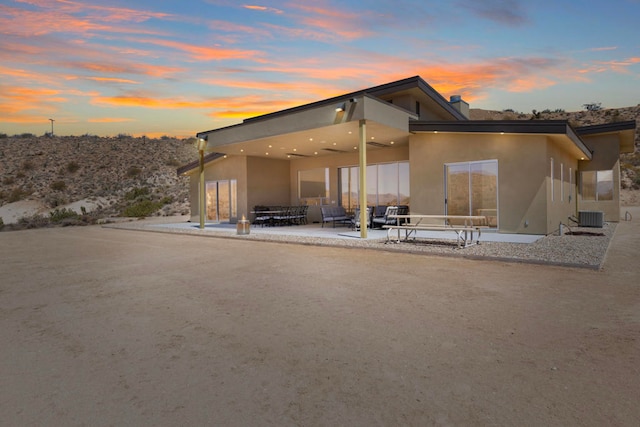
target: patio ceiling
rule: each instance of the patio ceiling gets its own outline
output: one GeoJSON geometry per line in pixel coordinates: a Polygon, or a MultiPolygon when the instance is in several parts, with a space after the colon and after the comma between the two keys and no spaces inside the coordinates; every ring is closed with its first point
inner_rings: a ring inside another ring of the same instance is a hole
{"type": "MultiPolygon", "coordinates": [[[[289,133],[263,138],[210,147],[209,150],[231,155],[241,155],[271,158],[288,159],[334,155],[357,151],[359,140],[359,121],[349,121],[349,122],[289,133]]],[[[366,128],[367,149],[372,150],[400,146],[408,144],[409,132],[368,120],[366,128]]]]}

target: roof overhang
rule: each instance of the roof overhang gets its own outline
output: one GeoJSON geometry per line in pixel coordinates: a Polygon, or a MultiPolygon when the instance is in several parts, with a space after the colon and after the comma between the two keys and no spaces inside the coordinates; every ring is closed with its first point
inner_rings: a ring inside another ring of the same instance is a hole
{"type": "Polygon", "coordinates": [[[223,128],[198,133],[197,136],[207,140],[206,151],[213,151],[227,154],[287,159],[353,152],[357,148],[359,139],[359,124],[362,119],[367,121],[367,141],[375,144],[375,148],[381,148],[385,146],[407,144],[409,136],[409,121],[417,119],[416,114],[367,94],[362,94],[358,97],[344,96],[246,120],[239,124],[223,128]]]}
{"type": "Polygon", "coordinates": [[[410,131],[415,133],[428,132],[442,132],[466,134],[476,133],[491,134],[514,134],[547,135],[555,141],[566,146],[566,147],[577,159],[592,159],[592,154],[591,152],[567,121],[554,121],[550,120],[542,121],[524,121],[520,120],[508,121],[472,121],[443,122],[439,121],[425,122],[427,121],[418,121],[410,123],[410,131]]]}
{"type": "Polygon", "coordinates": [[[596,125],[581,127],[576,129],[576,133],[581,136],[617,135],[619,139],[619,149],[621,153],[633,153],[635,149],[635,142],[636,120],[628,121],[596,125]]]}
{"type": "MultiPolygon", "coordinates": [[[[200,160],[198,159],[180,167],[176,170],[178,175],[184,175],[193,170],[199,168],[200,160]]],[[[203,161],[205,164],[212,161],[225,156],[224,153],[213,152],[209,153],[203,157],[203,161]]]]}

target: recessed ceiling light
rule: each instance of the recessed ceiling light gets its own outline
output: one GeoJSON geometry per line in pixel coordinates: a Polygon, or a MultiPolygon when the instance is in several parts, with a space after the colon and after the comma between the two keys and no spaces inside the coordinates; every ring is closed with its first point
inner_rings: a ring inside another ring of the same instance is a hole
{"type": "Polygon", "coordinates": [[[292,155],[287,155],[287,158],[290,158],[291,156],[292,155]]]}
{"type": "Polygon", "coordinates": [[[244,149],[241,149],[240,152],[244,152],[244,149]]]}
{"type": "Polygon", "coordinates": [[[338,143],[334,142],[333,145],[336,146],[337,144],[338,143]]]}
{"type": "Polygon", "coordinates": [[[395,141],[390,141],[390,143],[391,145],[395,144],[395,141]]]}
{"type": "Polygon", "coordinates": [[[294,148],[293,151],[296,152],[297,150],[298,149],[294,148]]]}
{"type": "Polygon", "coordinates": [[[351,135],[352,133],[352,131],[350,131],[347,133],[351,135]]]}
{"type": "Polygon", "coordinates": [[[369,139],[373,140],[376,138],[373,136],[369,139]]]}
{"type": "Polygon", "coordinates": [[[268,151],[267,153],[266,151],[265,155],[269,155],[268,151]]]}
{"type": "Polygon", "coordinates": [[[268,145],[268,148],[272,148],[272,145],[268,145]]]}
{"type": "Polygon", "coordinates": [[[353,149],[356,150],[357,150],[357,146],[354,146],[353,149]]]}
{"type": "Polygon", "coordinates": [[[317,155],[318,154],[317,150],[315,153],[314,151],[314,155],[317,155]]]}
{"type": "Polygon", "coordinates": [[[313,138],[309,138],[309,141],[313,141],[313,138]]]}

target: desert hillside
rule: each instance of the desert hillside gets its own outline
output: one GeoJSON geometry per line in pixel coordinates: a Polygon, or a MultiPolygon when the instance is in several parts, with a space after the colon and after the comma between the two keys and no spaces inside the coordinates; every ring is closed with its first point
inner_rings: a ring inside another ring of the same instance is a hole
{"type": "Polygon", "coordinates": [[[198,158],[194,140],[182,140],[165,137],[160,139],[136,138],[125,136],[110,138],[91,136],[72,136],[36,137],[27,135],[0,138],[0,210],[5,213],[4,224],[15,223],[22,212],[48,215],[50,210],[71,209],[79,213],[88,212],[95,217],[138,216],[137,212],[148,213],[152,209],[154,215],[176,215],[189,213],[188,188],[188,179],[176,175],[177,167],[198,158]]]}
{"type": "MultiPolygon", "coordinates": [[[[122,135],[115,137],[77,136],[44,136],[22,135],[8,136],[0,132],[0,216],[5,224],[15,223],[27,216],[47,216],[58,208],[62,220],[71,210],[93,221],[102,218],[122,216],[175,215],[188,214],[190,210],[188,195],[188,179],[176,175],[176,168],[198,158],[194,139],[181,140],[167,137],[158,139],[138,138],[122,135]]],[[[633,107],[574,112],[552,111],[525,113],[471,109],[471,120],[533,120],[537,119],[568,120],[574,127],[630,120],[640,121],[640,105],[633,107]]],[[[623,183],[622,205],[640,205],[640,136],[640,127],[636,132],[636,152],[622,157],[623,183]]]]}

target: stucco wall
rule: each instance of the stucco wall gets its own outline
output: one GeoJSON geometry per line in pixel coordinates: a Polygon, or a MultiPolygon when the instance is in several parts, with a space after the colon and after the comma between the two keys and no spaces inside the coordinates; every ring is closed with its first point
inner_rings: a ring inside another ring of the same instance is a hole
{"type": "Polygon", "coordinates": [[[578,161],[557,145],[548,140],[547,147],[548,170],[547,177],[547,229],[546,233],[552,233],[559,229],[560,223],[569,224],[568,217],[577,215],[577,206],[576,195],[577,191],[576,180],[577,175],[578,161]],[[553,158],[553,165],[554,169],[553,178],[553,185],[551,185],[551,158],[553,158]],[[574,176],[570,179],[570,173],[574,176]]]}
{"type": "Polygon", "coordinates": [[[248,211],[253,210],[256,205],[291,205],[290,197],[289,162],[285,160],[271,159],[259,157],[247,157],[247,192],[248,196],[247,201],[247,205],[248,211]]]}
{"type": "Polygon", "coordinates": [[[593,159],[590,161],[579,161],[579,172],[588,171],[609,170],[613,171],[613,201],[586,201],[582,199],[581,188],[581,184],[578,199],[578,210],[593,211],[603,211],[605,221],[618,222],[620,218],[620,163],[619,140],[617,135],[602,135],[600,136],[584,136],[583,139],[588,148],[593,151],[593,159]]]}
{"type": "Polygon", "coordinates": [[[448,133],[423,133],[412,136],[410,141],[411,197],[411,212],[419,214],[443,214],[445,211],[444,164],[484,160],[498,160],[498,191],[499,231],[513,233],[544,234],[548,233],[547,202],[547,177],[549,173],[546,137],[541,135],[464,135],[448,133]]]}

